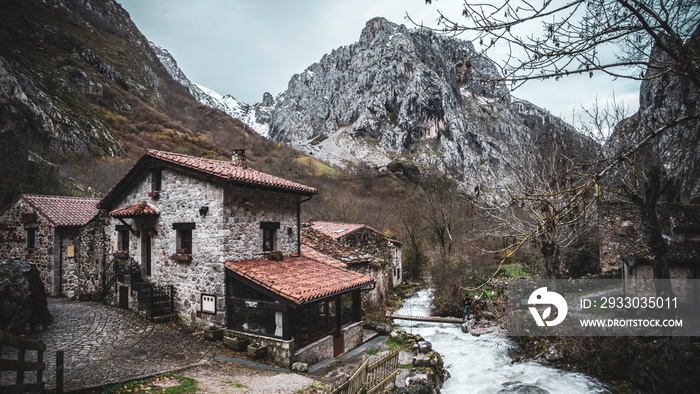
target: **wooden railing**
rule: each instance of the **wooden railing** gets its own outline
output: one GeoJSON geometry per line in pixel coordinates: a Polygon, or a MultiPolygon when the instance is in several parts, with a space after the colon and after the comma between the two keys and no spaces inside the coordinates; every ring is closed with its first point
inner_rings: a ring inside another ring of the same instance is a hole
{"type": "Polygon", "coordinates": [[[0,358],[0,375],[6,371],[14,371],[16,374],[16,381],[14,385],[0,386],[0,393],[4,394],[11,393],[20,393],[40,391],[45,391],[45,384],[43,381],[43,372],[45,368],[43,358],[46,347],[45,343],[41,341],[32,341],[7,333],[0,331],[0,348],[2,345],[11,346],[17,348],[17,360],[0,358]],[[25,372],[36,371],[36,383],[24,383],[25,372]],[[36,361],[26,361],[26,350],[33,350],[37,351],[37,356],[36,361]]]}
{"type": "Polygon", "coordinates": [[[381,391],[389,382],[394,382],[398,368],[398,364],[400,348],[397,347],[387,355],[369,365],[367,369],[367,392],[370,394],[381,391]]]}
{"type": "Polygon", "coordinates": [[[376,361],[370,364],[366,355],[363,360],[351,376],[342,378],[336,382],[329,388],[325,392],[329,394],[355,394],[361,392],[365,392],[369,394],[380,392],[391,382],[395,379],[398,368],[398,361],[400,348],[396,348],[388,354],[376,361]]]}

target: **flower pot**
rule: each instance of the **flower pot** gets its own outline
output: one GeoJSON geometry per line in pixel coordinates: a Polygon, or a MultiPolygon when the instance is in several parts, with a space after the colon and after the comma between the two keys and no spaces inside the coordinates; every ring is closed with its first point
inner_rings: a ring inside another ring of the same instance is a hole
{"type": "Polygon", "coordinates": [[[223,329],[219,328],[212,327],[205,329],[204,334],[205,339],[211,341],[218,341],[222,339],[223,337],[223,329]]]}
{"type": "Polygon", "coordinates": [[[250,339],[235,337],[223,337],[223,342],[225,346],[237,351],[245,351],[250,343],[250,339]]]}
{"type": "Polygon", "coordinates": [[[267,348],[265,346],[257,347],[253,345],[249,345],[247,349],[247,351],[248,355],[254,359],[260,359],[265,357],[267,352],[267,348]]]}

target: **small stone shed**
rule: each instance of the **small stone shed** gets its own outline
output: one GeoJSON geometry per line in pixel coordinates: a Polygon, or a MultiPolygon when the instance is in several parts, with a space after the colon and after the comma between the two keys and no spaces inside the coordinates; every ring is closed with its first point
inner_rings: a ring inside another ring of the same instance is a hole
{"type": "MultiPolygon", "coordinates": [[[[678,297],[680,303],[697,305],[700,300],[700,290],[693,279],[700,279],[700,205],[671,203],[662,206],[662,230],[667,241],[666,250],[666,259],[669,269],[670,279],[677,280],[672,282],[674,294],[678,297]]],[[[654,277],[653,270],[653,263],[649,253],[644,247],[640,246],[630,253],[623,256],[624,267],[623,271],[626,288],[631,289],[629,294],[638,295],[655,295],[654,288],[645,288],[641,284],[652,286],[654,277]]]]}
{"type": "Polygon", "coordinates": [[[99,212],[97,206],[99,199],[59,196],[35,195],[22,195],[0,214],[0,259],[15,259],[29,261],[35,263],[38,269],[47,294],[53,296],[79,294],[81,286],[87,287],[89,273],[94,271],[95,260],[86,257],[90,251],[82,248],[80,243],[81,233],[92,226],[99,212]]]}
{"type": "Polygon", "coordinates": [[[375,260],[383,260],[388,262],[388,272],[393,286],[400,284],[402,280],[402,243],[389,237],[377,230],[369,226],[362,224],[355,224],[321,221],[317,221],[311,224],[312,228],[332,238],[344,246],[355,249],[375,257],[375,260]]]}
{"type": "Polygon", "coordinates": [[[389,288],[394,284],[394,269],[396,265],[400,265],[401,244],[397,241],[391,242],[387,236],[365,225],[324,222],[315,222],[302,228],[302,241],[307,250],[303,253],[307,255],[313,252],[319,252],[347,264],[348,269],[370,276],[376,280],[375,288],[362,294],[363,307],[366,314],[371,315],[373,319],[381,321],[386,313],[386,299],[389,288]]]}

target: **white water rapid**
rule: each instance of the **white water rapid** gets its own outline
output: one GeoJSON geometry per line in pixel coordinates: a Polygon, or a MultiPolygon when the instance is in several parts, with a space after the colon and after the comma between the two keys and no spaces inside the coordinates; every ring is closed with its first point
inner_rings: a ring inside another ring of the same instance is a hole
{"type": "MultiPolygon", "coordinates": [[[[478,337],[463,333],[457,324],[420,322],[396,320],[396,324],[408,333],[419,334],[432,344],[433,349],[442,355],[445,367],[449,372],[451,377],[446,381],[440,392],[445,393],[530,393],[534,394],[557,393],[604,393],[608,391],[602,384],[583,374],[564,371],[531,362],[513,363],[507,351],[514,346],[503,332],[488,333],[478,337]]],[[[420,290],[417,297],[404,300],[403,306],[395,314],[421,316],[430,316],[431,290],[420,290]]]]}

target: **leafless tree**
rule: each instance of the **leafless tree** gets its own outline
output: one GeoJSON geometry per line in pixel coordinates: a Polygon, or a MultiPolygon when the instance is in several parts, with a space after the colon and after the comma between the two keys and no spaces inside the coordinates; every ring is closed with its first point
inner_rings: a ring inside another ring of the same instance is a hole
{"type": "Polygon", "coordinates": [[[654,64],[654,78],[664,74],[684,76],[700,87],[700,68],[697,62],[697,54],[682,44],[697,30],[700,19],[700,8],[694,0],[578,0],[533,2],[525,0],[508,0],[501,2],[484,2],[478,3],[465,1],[461,19],[439,12],[438,26],[432,30],[448,34],[473,33],[471,40],[481,42],[483,53],[496,46],[507,46],[511,54],[500,65],[503,81],[511,82],[515,88],[527,80],[565,77],[570,75],[602,72],[617,77],[643,80],[651,77],[645,72],[650,63],[654,64]],[[648,58],[653,46],[668,56],[660,62],[648,58]],[[539,25],[539,33],[529,33],[539,25]]]}
{"type": "MultiPolygon", "coordinates": [[[[540,238],[543,254],[553,253],[548,246],[557,238],[556,233],[562,224],[570,223],[583,215],[594,197],[601,196],[606,191],[623,197],[640,208],[643,222],[648,233],[647,244],[656,262],[655,273],[657,278],[668,278],[668,270],[664,261],[664,242],[661,236],[656,205],[688,160],[697,162],[698,152],[697,126],[700,113],[697,104],[700,85],[700,52],[697,45],[700,40],[700,9],[694,0],[573,0],[563,2],[535,2],[512,0],[498,3],[475,3],[465,2],[461,21],[442,13],[434,30],[449,34],[472,33],[472,39],[481,43],[483,53],[496,46],[508,47],[508,56],[499,64],[502,76],[493,81],[510,83],[513,90],[530,80],[567,77],[571,75],[601,72],[617,78],[640,80],[645,84],[658,84],[659,90],[669,89],[665,84],[674,83],[682,94],[682,103],[665,102],[662,94],[655,105],[643,106],[638,115],[618,124],[620,111],[591,111],[599,131],[609,132],[611,126],[616,125],[612,140],[605,144],[603,154],[594,162],[575,162],[576,171],[566,175],[563,189],[547,189],[543,179],[531,178],[541,188],[527,187],[508,190],[509,199],[529,207],[535,221],[530,231],[520,232],[521,240],[536,237],[540,238]],[[527,33],[527,29],[539,25],[539,33],[527,33]]],[[[697,165],[684,172],[686,178],[697,172],[697,165]]]]}

